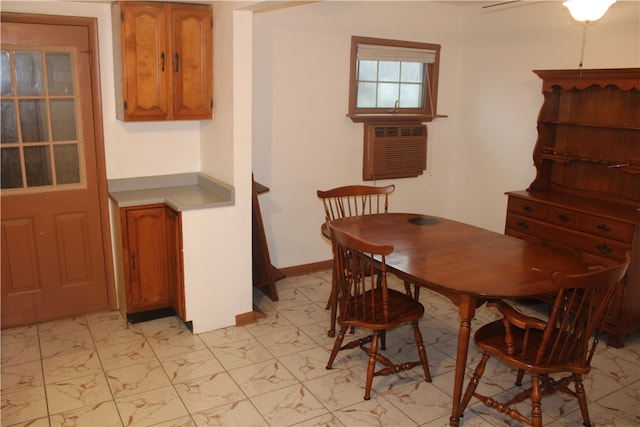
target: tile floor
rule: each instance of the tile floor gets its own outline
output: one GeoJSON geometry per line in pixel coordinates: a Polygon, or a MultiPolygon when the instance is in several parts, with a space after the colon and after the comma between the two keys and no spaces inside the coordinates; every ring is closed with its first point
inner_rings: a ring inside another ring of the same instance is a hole
{"type": "MultiPolygon", "coordinates": [[[[333,370],[326,370],[325,366],[333,340],[326,336],[329,314],[324,309],[329,290],[330,271],[282,279],[277,284],[280,300],[275,304],[256,290],[253,301],[269,315],[254,324],[192,335],[175,317],[128,325],[117,312],[105,312],[2,331],[1,378],[2,403],[1,426],[193,426],[214,425],[237,426],[327,425],[346,426],[447,426],[449,419],[458,323],[456,310],[448,300],[425,290],[420,294],[428,312],[420,324],[427,346],[433,383],[424,382],[418,369],[400,376],[374,378],[372,400],[362,400],[366,360],[362,351],[341,352],[333,370]]],[[[586,380],[591,417],[598,426],[631,426],[640,425],[640,334],[634,334],[622,350],[601,346],[592,364],[594,368],[586,380]]],[[[581,425],[581,418],[574,399],[556,395],[543,400],[544,419],[550,426],[581,425]]],[[[512,394],[514,375],[492,359],[487,368],[488,383],[481,385],[483,391],[495,395],[512,394]]],[[[465,414],[461,426],[501,426],[518,424],[490,414],[481,404],[475,403],[465,414]]],[[[410,327],[403,327],[390,333],[387,346],[392,357],[412,352],[410,327]]],[[[492,312],[484,307],[479,310],[474,327],[493,318],[492,312]]],[[[472,343],[468,365],[476,366],[479,354],[472,343]]]]}

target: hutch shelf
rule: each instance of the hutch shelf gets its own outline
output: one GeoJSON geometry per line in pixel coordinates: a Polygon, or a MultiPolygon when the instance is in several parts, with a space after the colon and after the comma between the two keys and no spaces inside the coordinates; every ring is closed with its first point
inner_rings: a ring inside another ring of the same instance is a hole
{"type": "Polygon", "coordinates": [[[533,155],[536,176],[526,191],[509,192],[505,233],[541,245],[565,252],[592,264],[611,264],[620,262],[628,252],[631,257],[631,265],[619,291],[614,298],[605,326],[609,344],[618,347],[622,346],[625,337],[640,327],[640,202],[640,68],[620,69],[540,70],[533,71],[543,80],[542,89],[544,100],[537,122],[538,136],[533,155]]]}

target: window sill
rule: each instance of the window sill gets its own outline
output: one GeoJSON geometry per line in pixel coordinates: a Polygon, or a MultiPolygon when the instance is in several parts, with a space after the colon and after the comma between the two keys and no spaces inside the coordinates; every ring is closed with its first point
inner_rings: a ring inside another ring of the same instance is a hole
{"type": "Polygon", "coordinates": [[[346,114],[354,123],[367,122],[382,122],[386,121],[399,122],[431,122],[435,118],[439,118],[448,117],[445,115],[438,115],[434,116],[422,114],[413,114],[391,113],[382,113],[378,114],[346,114]]]}

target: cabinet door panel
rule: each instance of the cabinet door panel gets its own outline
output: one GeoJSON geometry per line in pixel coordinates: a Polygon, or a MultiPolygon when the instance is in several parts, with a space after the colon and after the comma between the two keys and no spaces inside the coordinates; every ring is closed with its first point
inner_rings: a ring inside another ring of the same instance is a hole
{"type": "Polygon", "coordinates": [[[128,261],[128,267],[129,279],[127,285],[127,304],[129,313],[143,311],[170,306],[169,289],[169,279],[166,225],[166,216],[164,207],[128,210],[126,216],[126,222],[128,246],[128,254],[124,254],[128,261]]]}
{"type": "Polygon", "coordinates": [[[172,60],[174,116],[179,119],[198,118],[211,118],[212,112],[212,58],[213,54],[212,45],[212,11],[210,7],[185,6],[173,5],[172,10],[172,25],[173,47],[172,60]]]}
{"type": "Polygon", "coordinates": [[[167,118],[169,109],[167,94],[168,90],[168,69],[171,63],[169,56],[167,35],[166,31],[168,20],[166,9],[161,3],[127,2],[123,10],[124,17],[123,28],[123,44],[122,48],[124,56],[123,73],[125,77],[125,115],[128,120],[162,120],[167,118]]]}

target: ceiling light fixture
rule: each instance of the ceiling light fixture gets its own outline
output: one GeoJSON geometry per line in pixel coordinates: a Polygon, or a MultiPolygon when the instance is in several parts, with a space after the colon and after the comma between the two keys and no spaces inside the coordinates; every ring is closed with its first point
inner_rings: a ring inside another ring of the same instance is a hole
{"type": "Polygon", "coordinates": [[[616,0],[568,0],[563,2],[563,4],[569,11],[573,19],[582,23],[583,25],[583,33],[579,67],[582,70],[587,36],[586,34],[587,26],[592,22],[601,19],[612,4],[616,3],[616,0]]]}
{"type": "Polygon", "coordinates": [[[572,17],[577,21],[588,23],[598,20],[606,13],[610,6],[616,2],[616,0],[570,0],[563,2],[563,6],[567,7],[572,17]]]}

